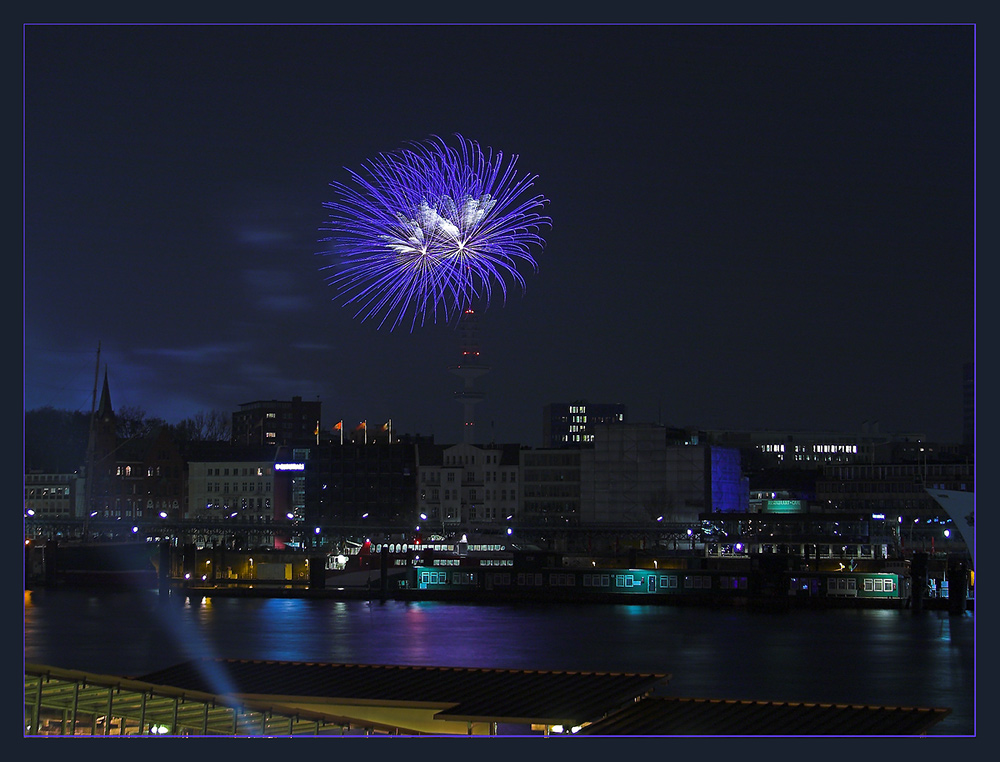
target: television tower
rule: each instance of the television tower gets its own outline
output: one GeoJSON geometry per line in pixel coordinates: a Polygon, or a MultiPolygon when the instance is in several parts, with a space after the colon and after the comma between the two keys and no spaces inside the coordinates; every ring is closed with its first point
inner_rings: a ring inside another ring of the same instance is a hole
{"type": "Polygon", "coordinates": [[[466,308],[460,319],[459,326],[461,346],[461,363],[449,366],[448,370],[464,380],[464,386],[461,391],[455,392],[454,397],[463,407],[463,443],[474,444],[475,428],[474,406],[486,396],[475,388],[474,383],[476,379],[489,372],[490,367],[480,363],[479,336],[478,318],[472,308],[466,308]]]}

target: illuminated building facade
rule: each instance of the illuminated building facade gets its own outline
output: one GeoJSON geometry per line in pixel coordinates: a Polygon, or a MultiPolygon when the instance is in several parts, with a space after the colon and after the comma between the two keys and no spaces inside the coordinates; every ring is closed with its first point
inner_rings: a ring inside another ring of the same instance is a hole
{"type": "Polygon", "coordinates": [[[739,450],[701,444],[678,444],[673,441],[674,430],[655,424],[605,424],[595,427],[594,447],[581,450],[581,524],[609,525],[697,524],[701,513],[746,511],[750,488],[742,474],[739,450]]]}
{"type": "Polygon", "coordinates": [[[625,405],[617,403],[589,403],[585,400],[578,400],[567,403],[550,403],[543,407],[543,447],[551,448],[589,446],[593,444],[595,427],[599,425],[627,423],[627,409],[625,405]]]}
{"type": "Polygon", "coordinates": [[[448,531],[480,525],[501,526],[518,518],[521,495],[519,452],[521,448],[515,444],[478,446],[462,443],[455,445],[425,445],[418,448],[418,471],[417,500],[418,514],[423,514],[429,531],[448,531]]]}
{"type": "Polygon", "coordinates": [[[212,458],[188,461],[187,495],[187,519],[229,521],[236,523],[249,522],[264,522],[284,519],[290,510],[291,496],[289,486],[290,475],[280,468],[285,464],[293,462],[292,454],[283,448],[233,448],[212,458]]]}
{"type": "Polygon", "coordinates": [[[741,449],[745,465],[749,470],[770,468],[793,469],[815,469],[830,464],[872,463],[886,460],[892,451],[902,446],[922,446],[927,437],[920,432],[882,433],[878,421],[863,423],[860,432],[769,430],[754,431],[710,430],[705,432],[706,439],[714,444],[741,449]]]}
{"type": "Polygon", "coordinates": [[[40,519],[61,518],[82,518],[84,514],[85,500],[85,478],[79,473],[65,474],[30,473],[25,475],[24,496],[25,502],[24,506],[26,514],[40,519]]]}

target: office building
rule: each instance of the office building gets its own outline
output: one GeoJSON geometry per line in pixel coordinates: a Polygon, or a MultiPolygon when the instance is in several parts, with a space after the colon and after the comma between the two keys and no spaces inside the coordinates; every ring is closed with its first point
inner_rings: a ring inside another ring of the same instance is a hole
{"type": "Polygon", "coordinates": [[[232,415],[232,441],[234,445],[247,446],[278,445],[304,445],[317,442],[321,417],[321,401],[305,401],[298,395],[287,401],[276,400],[258,401],[241,404],[239,410],[232,415]]]}
{"type": "Polygon", "coordinates": [[[625,405],[617,403],[589,403],[585,400],[578,400],[567,403],[550,403],[543,407],[543,447],[551,448],[589,446],[593,444],[595,427],[601,425],[627,423],[627,410],[625,405]]]}

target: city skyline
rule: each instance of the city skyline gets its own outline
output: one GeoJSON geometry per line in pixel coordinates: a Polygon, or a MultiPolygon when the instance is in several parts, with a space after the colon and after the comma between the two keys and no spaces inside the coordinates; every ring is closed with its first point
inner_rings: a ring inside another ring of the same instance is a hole
{"type": "Polygon", "coordinates": [[[251,400],[320,398],[327,431],[339,420],[392,420],[395,430],[461,442],[460,382],[447,369],[459,360],[459,334],[453,326],[426,326],[411,333],[379,331],[334,302],[321,272],[324,209],[347,170],[410,142],[459,133],[506,154],[517,154],[548,199],[552,226],[524,292],[481,313],[481,348],[490,372],[476,383],[486,397],[476,408],[478,439],[540,444],[543,405],[580,399],[627,405],[630,420],[703,428],[855,431],[877,419],[884,431],[920,431],[937,441],[962,439],[962,366],[975,355],[975,29],[972,25],[834,26],[536,26],[492,27],[246,26],[25,26],[24,408],[90,409],[98,342],[117,408],[131,405],[172,423],[210,409],[231,412],[251,400]]]}

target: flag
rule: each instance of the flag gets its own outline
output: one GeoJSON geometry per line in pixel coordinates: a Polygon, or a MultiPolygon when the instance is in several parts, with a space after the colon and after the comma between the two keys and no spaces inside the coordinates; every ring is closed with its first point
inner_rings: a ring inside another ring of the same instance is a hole
{"type": "Polygon", "coordinates": [[[384,431],[388,431],[389,429],[389,421],[381,426],[381,430],[384,431]]]}
{"type": "Polygon", "coordinates": [[[340,421],[334,425],[333,430],[335,431],[342,430],[343,426],[343,420],[340,421]]]}

